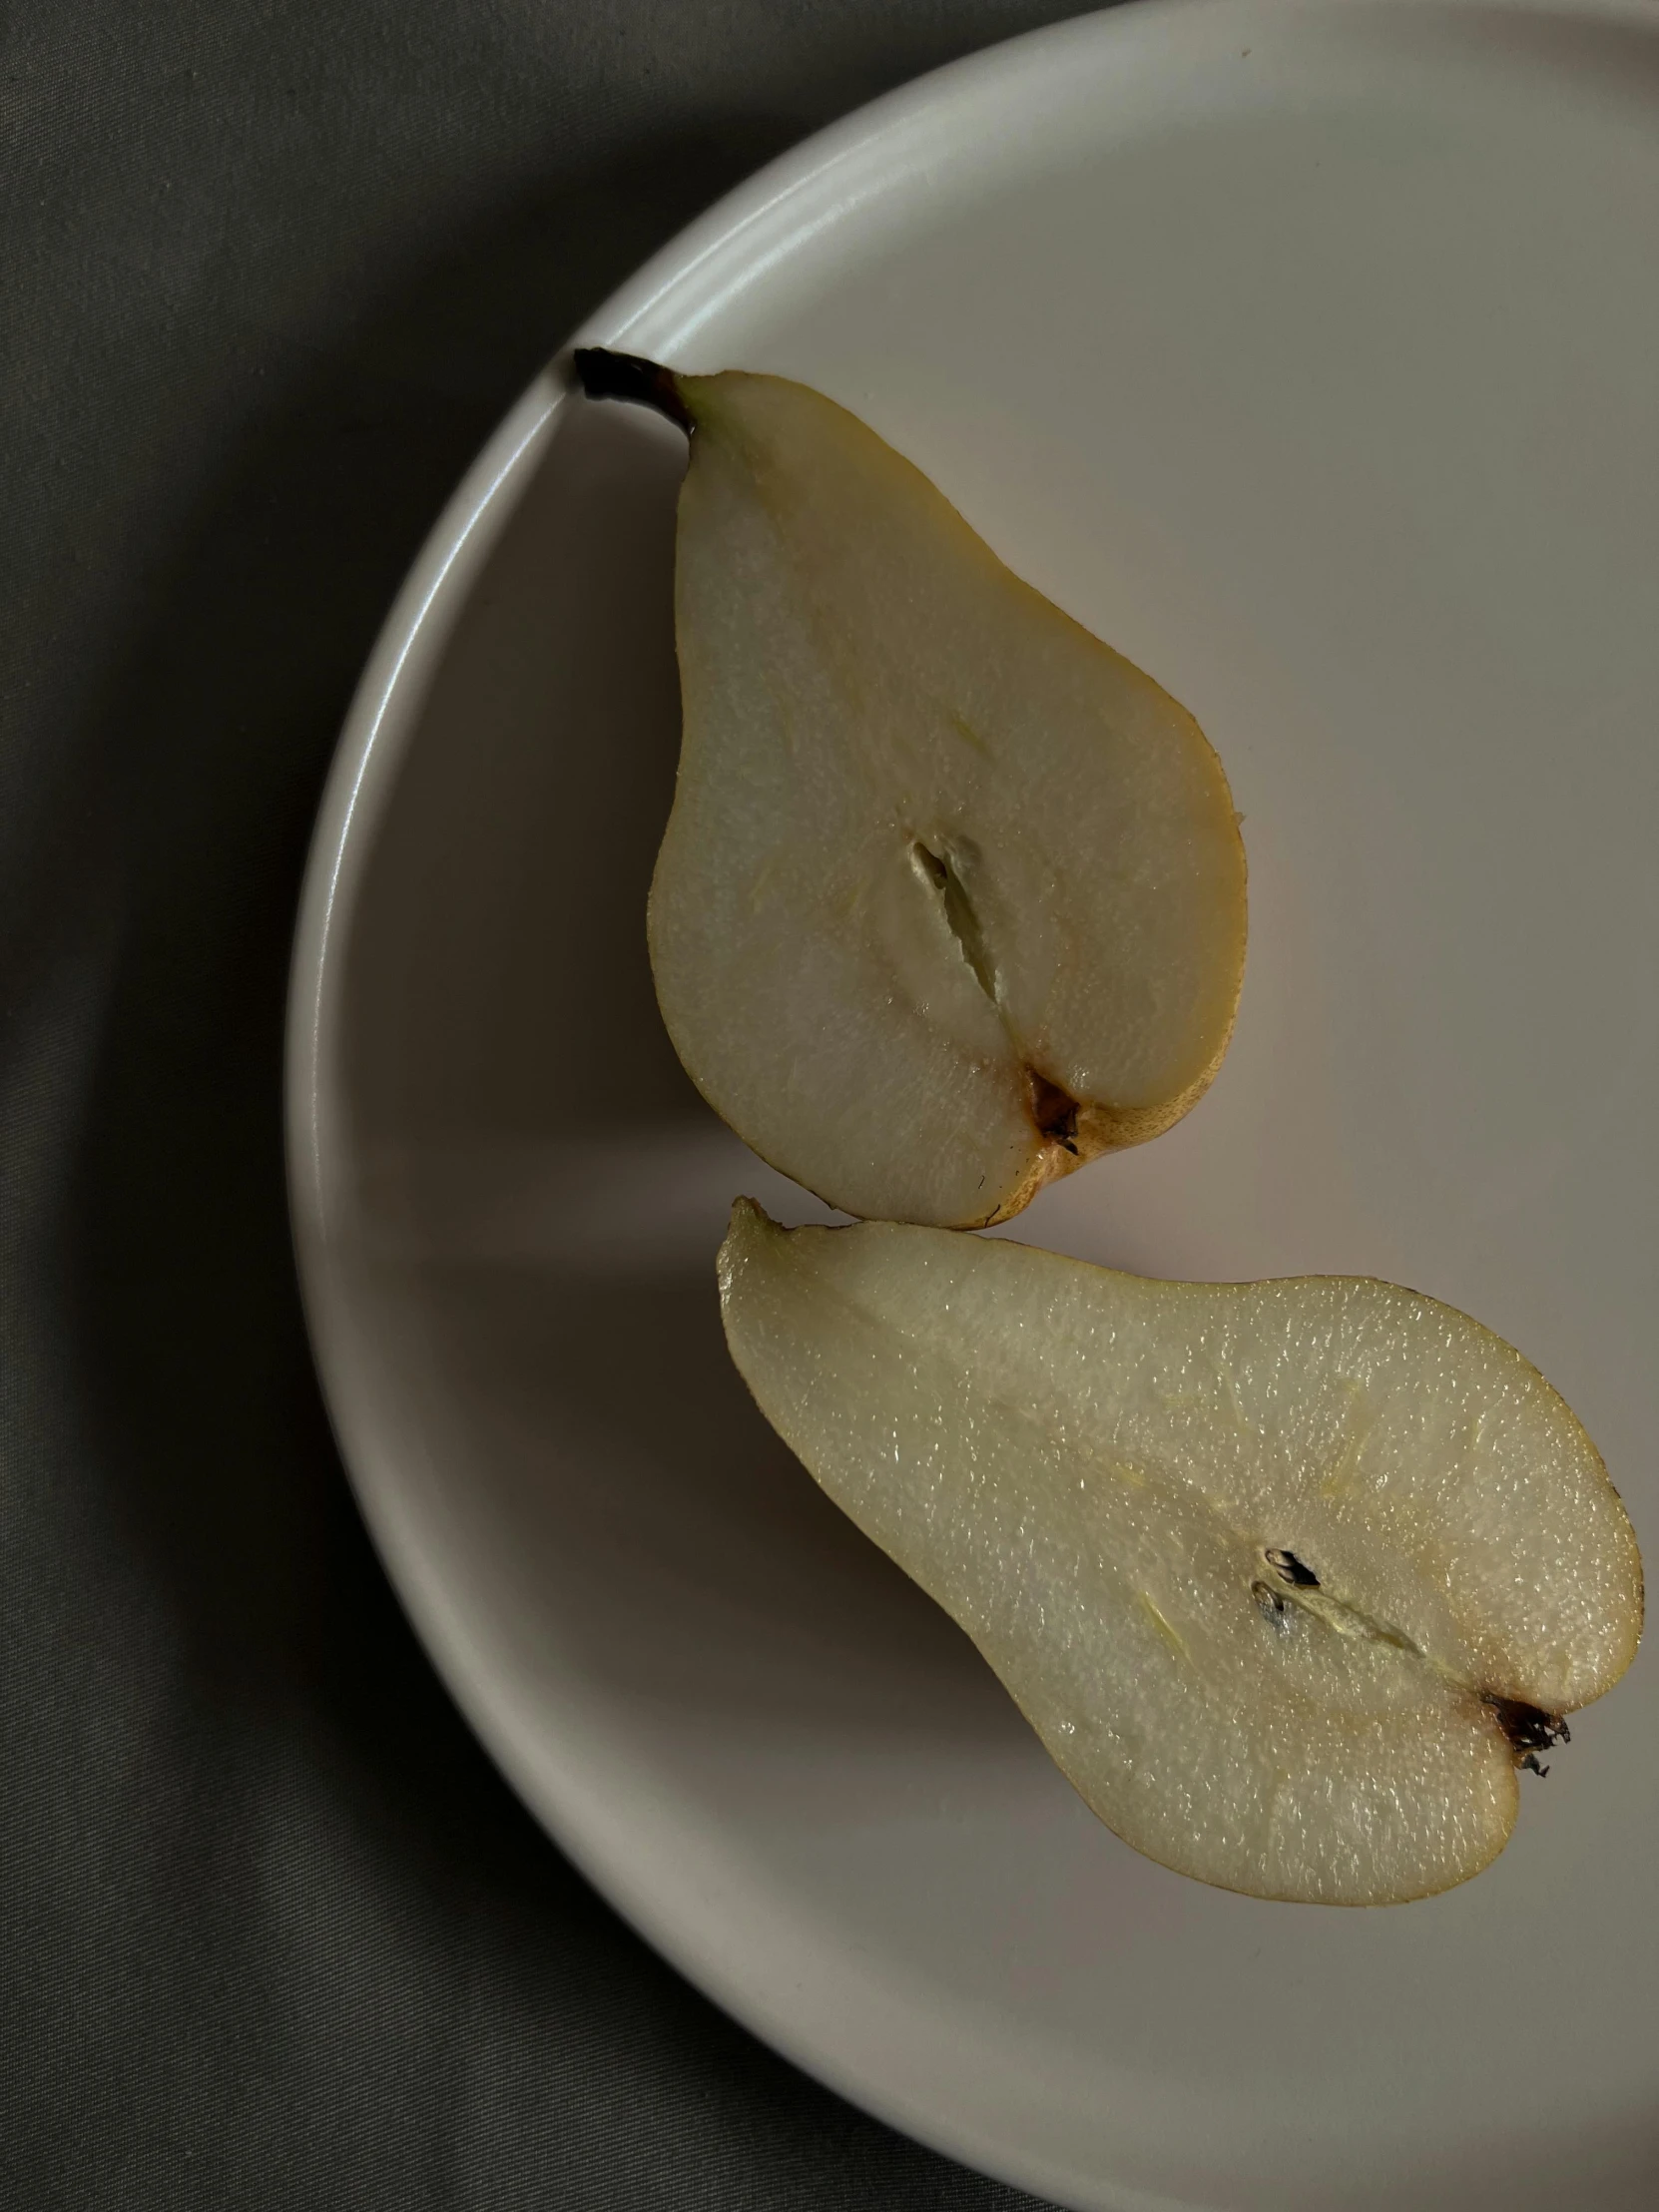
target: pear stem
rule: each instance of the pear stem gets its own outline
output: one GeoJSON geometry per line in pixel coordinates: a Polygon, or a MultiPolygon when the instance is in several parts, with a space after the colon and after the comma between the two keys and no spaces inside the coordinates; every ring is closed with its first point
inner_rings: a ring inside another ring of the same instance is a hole
{"type": "Polygon", "coordinates": [[[674,371],[644,358],[599,347],[577,348],[573,356],[575,372],[585,395],[592,400],[616,399],[650,406],[690,435],[695,422],[681,397],[674,371]]]}

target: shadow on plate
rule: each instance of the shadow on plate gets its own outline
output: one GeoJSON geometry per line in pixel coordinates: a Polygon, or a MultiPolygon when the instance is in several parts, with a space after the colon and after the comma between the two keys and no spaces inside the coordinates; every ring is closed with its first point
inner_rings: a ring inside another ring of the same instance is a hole
{"type": "Polygon", "coordinates": [[[672,607],[675,504],[686,455],[683,437],[643,409],[572,402],[457,620],[385,804],[352,908],[334,1119],[356,1179],[346,1233],[379,1380],[378,1433],[410,1423],[406,1455],[436,1466],[441,1495],[418,1502],[424,1548],[441,1551],[470,1644],[557,1709],[576,1694],[650,1737],[652,1759],[761,1768],[773,1756],[797,1769],[810,1748],[872,1756],[867,1788],[904,1785],[881,1748],[912,1732],[1023,1760],[1030,1739],[959,1634],[824,1497],[762,1419],[724,1353],[712,1266],[733,1196],[748,1189],[796,1219],[832,1217],[754,1158],[703,1105],[678,1065],[654,1004],[644,924],[651,867],[671,803],[680,724],[672,607]]]}
{"type": "Polygon", "coordinates": [[[431,1678],[363,1537],[320,1407],[293,1281],[281,1144],[282,1030],[293,910],[318,797],[347,705],[389,603],[437,513],[496,422],[570,327],[688,216],[801,134],[803,118],[740,117],[649,139],[611,166],[494,213],[385,296],[283,390],[265,385],[254,426],[216,451],[206,428],[200,457],[207,488],[188,522],[143,547],[144,573],[116,579],[132,609],[129,632],[83,714],[63,791],[29,842],[31,873],[8,886],[27,925],[8,949],[24,978],[48,957],[47,921],[62,914],[79,982],[74,1052],[89,1059],[62,1240],[68,1340],[93,1475],[165,1606],[195,1693],[235,1714],[293,1707],[335,1735],[351,1782],[397,1806],[401,1834],[437,1834],[454,1796],[431,1772],[438,1744],[475,1777],[485,1764],[431,1678]]]}

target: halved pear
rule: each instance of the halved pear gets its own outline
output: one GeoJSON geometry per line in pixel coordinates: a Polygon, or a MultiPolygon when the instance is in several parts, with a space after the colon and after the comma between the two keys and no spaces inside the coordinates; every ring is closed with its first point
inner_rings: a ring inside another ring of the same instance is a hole
{"type": "Polygon", "coordinates": [[[597,350],[576,356],[587,391],[655,403],[691,432],[691,459],[679,506],[676,600],[685,729],[677,790],[651,892],[648,936],[661,1009],[682,1062],[711,1105],[766,1159],[836,1207],[856,1214],[950,1226],[979,1225],[1017,1213],[1046,1181],[1103,1151],[1156,1136],[1196,1102],[1224,1057],[1239,994],[1245,941],[1245,858],[1226,775],[1197,723],[1154,682],[1007,570],[926,478],[846,410],[802,384],[762,374],[684,375],[597,350]]]}
{"type": "Polygon", "coordinates": [[[1180,1873],[1262,1898],[1353,1905],[1406,1901],[1446,1889],[1485,1868],[1507,1841],[1516,1812],[1516,1767],[1567,1734],[1564,1716],[1607,1691],[1633,1658],[1643,1618],[1641,1568],[1631,1524],[1592,1444],[1567,1405],[1517,1352],[1479,1324],[1434,1300],[1370,1279],[1312,1278],[1238,1286],[1142,1281],[1008,1242],[884,1224],[785,1232],[740,1199],[719,1261],[723,1309],[732,1355],[767,1416],[830,1496],[967,1631],[1087,1804],[1128,1844],[1180,1873]]]}

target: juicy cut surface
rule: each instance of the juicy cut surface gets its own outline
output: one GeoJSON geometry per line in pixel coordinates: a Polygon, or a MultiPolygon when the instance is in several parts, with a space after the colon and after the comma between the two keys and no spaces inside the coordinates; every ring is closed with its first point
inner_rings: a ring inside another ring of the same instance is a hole
{"type": "Polygon", "coordinates": [[[1045,1181],[1101,1151],[1154,1136],[1193,1104],[1216,1071],[1230,1034],[1245,954],[1245,859],[1225,774],[1195,721],[1155,683],[1008,571],[926,478],[842,407],[787,379],[735,373],[672,379],[693,431],[679,518],[676,613],[685,727],[677,796],[652,886],[649,941],[662,1011],[683,1063],[711,1103],[766,1159],[849,1213],[950,1225],[981,1224],[1019,1210],[1045,1181]]]}
{"type": "Polygon", "coordinates": [[[1009,1243],[882,1224],[785,1233],[742,1200],[721,1258],[730,1348],[764,1411],[833,1499],[967,1630],[1083,1798],[1125,1841],[1181,1873],[1264,1897],[1351,1904],[1400,1901],[1446,1888],[1478,1871],[1502,1848],[1515,1818],[1517,1758],[1556,1739],[1560,1717],[1603,1693],[1631,1660],[1641,1627],[1641,1568],[1629,1522],[1590,1440],[1556,1391],[1504,1341],[1438,1302],[1371,1280],[1330,1278],[1215,1286],[1147,1282],[1009,1243]]]}

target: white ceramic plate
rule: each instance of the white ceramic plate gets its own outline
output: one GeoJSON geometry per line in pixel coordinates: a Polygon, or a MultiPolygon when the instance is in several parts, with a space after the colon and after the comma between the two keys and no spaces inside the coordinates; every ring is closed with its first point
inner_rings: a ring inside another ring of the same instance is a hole
{"type": "MultiPolygon", "coordinates": [[[[446,513],[393,613],[344,735],[305,893],[292,1004],[290,1111],[295,1232],[320,1369],[362,1505],[408,1608],[464,1710],[531,1808],[635,1925],[722,2003],[824,2079],[920,2137],[1071,2207],[1647,2208],[1659,2174],[1659,1753],[1651,1663],[1584,1719],[1495,1870],[1441,1900],[1370,1914],[1275,1908],[1184,1883],[1123,1848],[1073,1799],[964,1640],[840,1520],[763,1426],[723,1358],[710,1263],[735,1191],[803,1219],[817,1210],[716,1125],[682,1079],[656,1020],[643,948],[643,895],[671,788],[677,721],[668,592],[679,438],[639,410],[587,408],[550,375],[518,407],[446,513]]],[[[1237,1043],[1212,1095],[1171,1136],[1057,1187],[1017,1224],[1027,1239],[1167,1276],[1376,1272],[1468,1308],[1538,1360],[1598,1437],[1651,1550],[1659,1544],[1659,1189],[1653,1131],[1659,1083],[1659,15],[1644,6],[1193,0],[1081,21],[943,72],[811,143],[703,220],[600,314],[586,334],[693,367],[762,366],[826,387],[927,470],[1011,564],[1188,702],[1219,745],[1248,821],[1253,944],[1237,1043]]]]}

